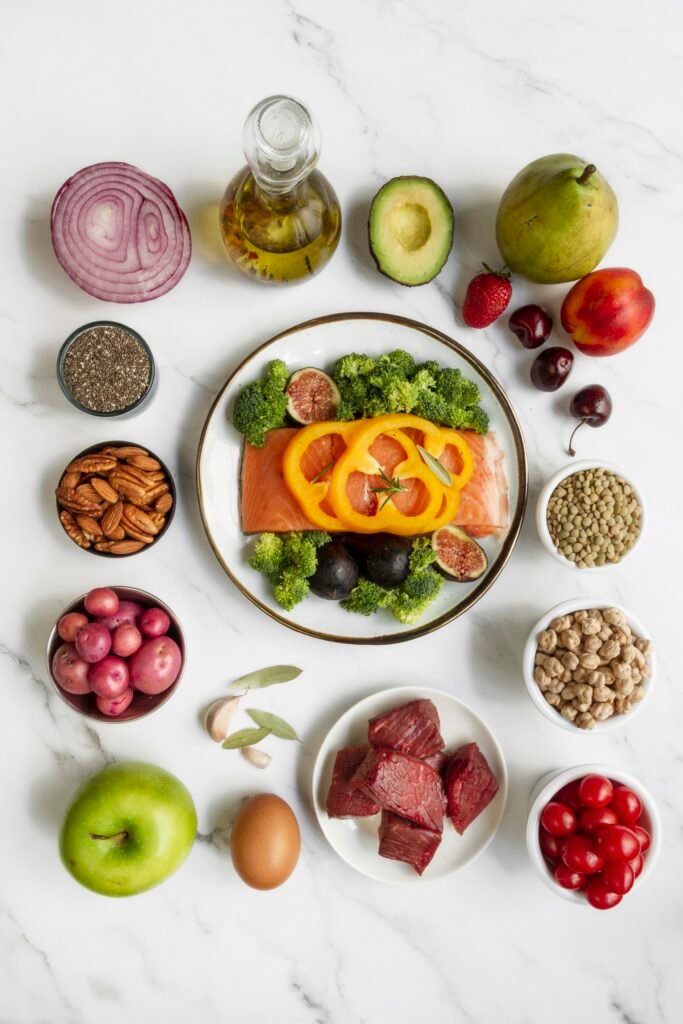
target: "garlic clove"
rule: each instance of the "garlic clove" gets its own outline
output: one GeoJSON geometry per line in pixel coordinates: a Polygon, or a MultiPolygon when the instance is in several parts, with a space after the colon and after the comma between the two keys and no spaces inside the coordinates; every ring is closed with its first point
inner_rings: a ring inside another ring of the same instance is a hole
{"type": "Polygon", "coordinates": [[[271,756],[264,751],[259,749],[256,747],[249,746],[241,748],[243,756],[254,766],[261,769],[267,768],[271,761],[271,756]]]}
{"type": "Polygon", "coordinates": [[[204,717],[205,727],[210,736],[215,742],[222,743],[228,735],[230,725],[242,696],[231,696],[215,700],[208,708],[204,717]]]}

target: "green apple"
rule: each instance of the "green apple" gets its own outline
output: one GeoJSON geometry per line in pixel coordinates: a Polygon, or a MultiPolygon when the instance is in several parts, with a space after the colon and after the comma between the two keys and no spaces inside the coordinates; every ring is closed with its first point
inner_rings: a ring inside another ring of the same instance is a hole
{"type": "Polygon", "coordinates": [[[109,765],[85,783],[77,793],[67,812],[60,835],[60,851],[63,863],[76,880],[89,889],[108,896],[128,896],[137,894],[156,886],[179,868],[189,853],[196,835],[197,819],[192,797],[184,785],[172,774],[154,765],[136,762],[125,762],[109,765]]]}

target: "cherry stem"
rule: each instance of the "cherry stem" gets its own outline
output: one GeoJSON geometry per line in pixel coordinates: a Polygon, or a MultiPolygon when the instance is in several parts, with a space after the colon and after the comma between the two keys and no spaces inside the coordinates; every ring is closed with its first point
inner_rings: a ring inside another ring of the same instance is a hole
{"type": "Polygon", "coordinates": [[[571,457],[575,456],[576,452],[573,447],[573,440],[576,433],[587,421],[586,419],[582,419],[577,425],[574,429],[569,440],[568,453],[571,457]]]}
{"type": "Polygon", "coordinates": [[[90,833],[90,838],[96,840],[114,840],[117,842],[124,842],[128,837],[129,833],[125,830],[112,835],[105,835],[90,833]]]}
{"type": "Polygon", "coordinates": [[[596,166],[592,164],[588,164],[584,169],[580,177],[576,180],[578,185],[585,185],[590,178],[597,170],[596,166]]]}

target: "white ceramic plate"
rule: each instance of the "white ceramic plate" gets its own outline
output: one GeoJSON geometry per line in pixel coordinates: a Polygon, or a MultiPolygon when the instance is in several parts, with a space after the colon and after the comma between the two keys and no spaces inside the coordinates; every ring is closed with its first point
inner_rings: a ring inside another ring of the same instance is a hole
{"type": "Polygon", "coordinates": [[[375,880],[399,884],[420,883],[441,878],[454,873],[476,858],[490,843],[498,828],[504,812],[507,796],[507,771],[502,751],[492,731],[474,710],[446,692],[425,687],[396,687],[364,698],[342,715],[328,732],[317,755],[313,773],[313,802],[319,824],[329,843],[342,859],[361,873],[375,880]],[[430,698],[436,705],[447,750],[454,750],[468,742],[476,742],[487,760],[499,784],[499,789],[494,799],[462,835],[458,835],[448,819],[444,818],[443,839],[430,864],[421,877],[407,864],[380,857],[377,851],[380,815],[364,818],[342,820],[328,818],[325,808],[336,752],[346,746],[367,742],[368,719],[417,698],[430,698]]]}
{"type": "Polygon", "coordinates": [[[494,582],[509,557],[521,527],[527,495],[527,466],[523,439],[517,419],[500,384],[472,354],[438,331],[413,321],[373,312],[328,316],[290,328],[258,348],[229,377],[210,410],[199,445],[196,473],[200,508],[207,535],[218,560],[237,587],[264,612],[291,628],[323,639],[353,643],[385,643],[409,639],[440,627],[470,608],[494,582]],[[396,349],[408,350],[419,362],[431,359],[460,370],[479,384],[483,403],[504,452],[510,495],[510,523],[504,534],[483,540],[490,566],[482,578],[471,584],[449,583],[419,622],[410,627],[402,625],[385,610],[368,617],[348,613],[336,603],[310,597],[287,613],[274,601],[269,583],[246,564],[251,542],[242,532],[240,522],[240,472],[243,438],[231,424],[232,402],[242,387],[260,376],[269,360],[281,358],[292,371],[312,364],[328,370],[340,356],[354,351],[377,355],[396,349]]]}

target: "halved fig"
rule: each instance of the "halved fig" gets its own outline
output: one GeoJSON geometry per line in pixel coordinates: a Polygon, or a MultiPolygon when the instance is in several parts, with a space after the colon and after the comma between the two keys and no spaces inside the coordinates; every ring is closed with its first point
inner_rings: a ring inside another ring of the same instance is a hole
{"type": "Polygon", "coordinates": [[[449,580],[465,583],[473,581],[481,577],[488,567],[488,559],[482,547],[463,530],[457,526],[446,525],[435,531],[432,537],[432,546],[436,556],[435,567],[449,580]]]}
{"type": "Polygon", "coordinates": [[[334,418],[340,401],[340,393],[333,379],[322,370],[312,367],[307,367],[293,373],[286,388],[288,414],[298,424],[305,425],[334,418]]]}

